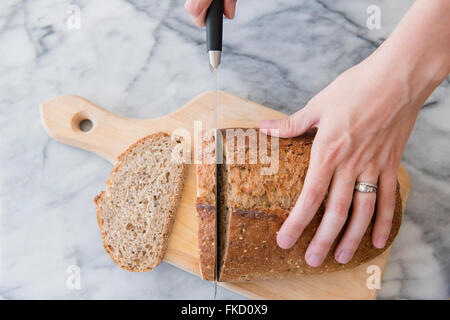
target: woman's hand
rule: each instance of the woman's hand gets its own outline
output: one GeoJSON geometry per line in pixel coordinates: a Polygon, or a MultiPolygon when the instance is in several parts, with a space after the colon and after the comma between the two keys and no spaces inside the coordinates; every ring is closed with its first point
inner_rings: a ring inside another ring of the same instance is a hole
{"type": "MultiPolygon", "coordinates": [[[[311,152],[310,164],[301,193],[292,211],[278,233],[277,240],[280,247],[289,248],[296,242],[314,215],[327,194],[326,209],[320,225],[305,255],[306,262],[313,267],[320,266],[348,217],[351,204],[353,208],[347,228],[335,252],[335,259],[341,263],[350,262],[371,219],[376,214],[372,240],[375,247],[383,248],[390,232],[395,205],[397,180],[396,175],[402,154],[421,107],[433,90],[446,78],[450,71],[450,20],[448,16],[450,5],[449,0],[416,0],[412,7],[392,34],[369,58],[345,72],[312,99],[303,109],[283,120],[263,121],[260,125],[262,130],[278,129],[280,137],[292,137],[300,135],[313,126],[318,128],[311,152]],[[354,192],[355,182],[366,182],[379,185],[377,193],[366,193],[354,192]]],[[[187,0],[185,6],[197,26],[205,26],[205,16],[212,0],[187,0]]],[[[236,0],[224,0],[224,15],[232,20],[235,14],[236,0]]]]}
{"type": "MultiPolygon", "coordinates": [[[[205,26],[205,18],[207,10],[211,4],[212,0],[187,0],[185,4],[186,9],[190,15],[193,22],[198,26],[205,26]]],[[[224,0],[224,14],[228,19],[233,19],[235,15],[236,5],[237,0],[224,0]]]]}
{"type": "Polygon", "coordinates": [[[277,235],[278,246],[289,249],[298,239],[315,214],[328,191],[325,212],[320,225],[305,254],[306,263],[314,267],[320,266],[349,216],[349,208],[354,203],[347,228],[334,254],[337,261],[344,264],[351,260],[374,213],[375,204],[377,200],[375,223],[372,236],[373,246],[383,248],[390,233],[396,199],[397,173],[403,151],[422,105],[434,89],[450,72],[450,25],[447,14],[450,4],[446,1],[430,1],[418,0],[389,39],[366,60],[345,72],[313,98],[303,109],[285,119],[262,121],[260,127],[270,133],[270,129],[279,129],[278,136],[283,137],[295,137],[316,126],[318,130],[311,150],[310,164],[301,193],[292,211],[277,235]],[[366,193],[354,192],[355,182],[366,182],[379,185],[377,193],[366,193]]]}
{"type": "Polygon", "coordinates": [[[299,136],[312,127],[319,127],[312,147],[309,167],[302,191],[293,210],[279,232],[277,239],[279,246],[286,249],[292,246],[315,215],[327,192],[326,209],[321,224],[307,250],[305,258],[309,265],[316,267],[322,263],[348,217],[350,207],[353,201],[353,209],[347,229],[335,252],[337,262],[346,263],[350,261],[360,242],[374,213],[375,203],[378,199],[375,227],[372,236],[374,247],[383,248],[389,235],[396,201],[397,173],[403,151],[414,124],[421,105],[414,102],[408,94],[400,88],[396,88],[367,62],[352,68],[342,74],[326,88],[314,97],[304,108],[287,118],[276,121],[264,121],[259,125],[263,129],[279,129],[279,136],[283,138],[299,136]],[[356,181],[378,184],[378,193],[353,193],[356,181]]]}

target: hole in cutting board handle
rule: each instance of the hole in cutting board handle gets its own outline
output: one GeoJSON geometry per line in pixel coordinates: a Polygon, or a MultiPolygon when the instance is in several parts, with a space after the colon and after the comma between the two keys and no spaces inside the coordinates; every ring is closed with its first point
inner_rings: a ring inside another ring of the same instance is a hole
{"type": "Polygon", "coordinates": [[[89,119],[83,119],[85,120],[81,120],[81,122],[79,124],[79,129],[84,132],[88,132],[92,130],[93,124],[91,120],[89,119]]]}
{"type": "Polygon", "coordinates": [[[97,123],[96,118],[87,112],[83,111],[76,113],[73,117],[71,123],[72,130],[76,131],[74,132],[88,133],[92,132],[95,128],[97,123]]]}

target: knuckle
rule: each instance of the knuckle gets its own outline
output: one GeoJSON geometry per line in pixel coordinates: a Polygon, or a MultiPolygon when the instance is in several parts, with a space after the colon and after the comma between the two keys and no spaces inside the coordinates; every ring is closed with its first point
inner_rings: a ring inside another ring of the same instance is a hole
{"type": "Polygon", "coordinates": [[[376,179],[376,181],[372,181],[376,183],[378,182],[379,173],[379,169],[377,164],[373,159],[373,157],[372,157],[366,161],[362,162],[365,167],[364,174],[368,176],[366,177],[372,177],[376,179]]]}
{"type": "Polygon", "coordinates": [[[387,154],[385,162],[385,165],[390,171],[395,172],[397,171],[400,161],[401,157],[401,153],[400,156],[396,153],[398,152],[391,152],[387,154]]]}
{"type": "Polygon", "coordinates": [[[355,180],[355,171],[352,166],[345,165],[344,167],[338,166],[336,170],[336,174],[338,174],[341,182],[346,183],[354,184],[355,180]]]}
{"type": "Polygon", "coordinates": [[[307,191],[306,189],[303,198],[303,203],[302,201],[304,208],[310,209],[308,208],[314,207],[322,201],[320,194],[320,190],[315,188],[309,188],[307,191]]]}
{"type": "Polygon", "coordinates": [[[334,216],[338,223],[343,224],[347,220],[348,214],[348,206],[343,202],[339,201],[334,204],[332,211],[334,215],[334,216]]]}
{"type": "Polygon", "coordinates": [[[353,175],[356,172],[361,172],[365,179],[372,179],[378,177],[379,173],[378,167],[376,163],[373,159],[373,155],[369,153],[370,154],[364,154],[367,152],[364,150],[357,150],[354,152],[348,152],[349,156],[347,157],[342,169],[345,173],[353,175]]]}
{"type": "Polygon", "coordinates": [[[318,239],[315,244],[315,248],[318,252],[325,253],[326,253],[331,245],[331,241],[328,239],[318,239]]]}
{"type": "Polygon", "coordinates": [[[389,192],[385,195],[384,204],[384,211],[386,211],[386,213],[390,215],[394,210],[396,201],[396,195],[395,190],[391,190],[393,191],[389,192]]]}
{"type": "Polygon", "coordinates": [[[290,116],[282,120],[281,121],[281,127],[290,135],[294,133],[296,125],[295,117],[294,116],[290,116]]]}
{"type": "Polygon", "coordinates": [[[359,205],[359,207],[358,214],[362,214],[371,217],[373,214],[375,205],[375,201],[374,201],[370,199],[366,199],[362,201],[361,201],[359,205]]]}
{"type": "Polygon", "coordinates": [[[342,137],[336,140],[326,140],[322,147],[321,151],[323,160],[326,163],[335,163],[339,161],[342,155],[348,154],[351,147],[351,143],[346,136],[342,136],[342,137]]]}
{"type": "Polygon", "coordinates": [[[365,171],[372,176],[377,176],[378,172],[378,165],[375,159],[376,159],[376,149],[374,148],[367,149],[367,148],[361,151],[360,163],[365,167],[365,171]]]}
{"type": "Polygon", "coordinates": [[[353,177],[353,175],[354,173],[359,171],[361,166],[363,165],[359,159],[355,157],[350,157],[346,160],[345,167],[343,170],[345,176],[349,177],[353,177]]]}
{"type": "Polygon", "coordinates": [[[320,253],[327,253],[327,252],[331,245],[332,241],[332,240],[325,238],[317,236],[315,237],[314,237],[310,245],[312,251],[320,253]]]}
{"type": "Polygon", "coordinates": [[[333,143],[328,146],[324,152],[323,160],[327,163],[331,162],[335,162],[338,157],[338,155],[340,151],[339,146],[335,143],[333,143]]]}
{"type": "Polygon", "coordinates": [[[354,252],[356,251],[358,247],[361,240],[357,235],[352,235],[350,236],[349,236],[343,241],[342,246],[354,252]]]}
{"type": "Polygon", "coordinates": [[[295,230],[302,232],[303,228],[304,230],[305,224],[304,219],[303,219],[298,215],[293,215],[290,222],[292,228],[295,230]]]}
{"type": "Polygon", "coordinates": [[[392,226],[392,219],[381,219],[378,223],[378,231],[382,233],[388,233],[390,230],[392,226]]]}
{"type": "Polygon", "coordinates": [[[388,171],[392,172],[394,175],[398,169],[400,162],[396,159],[388,159],[387,164],[386,162],[386,167],[388,171]]]}

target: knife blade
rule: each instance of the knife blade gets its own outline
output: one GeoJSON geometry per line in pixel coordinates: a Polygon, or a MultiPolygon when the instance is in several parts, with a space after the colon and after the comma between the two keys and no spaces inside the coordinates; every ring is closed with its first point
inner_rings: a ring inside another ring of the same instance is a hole
{"type": "Polygon", "coordinates": [[[216,215],[215,224],[215,258],[214,281],[214,299],[216,299],[217,293],[217,284],[219,276],[219,257],[218,253],[219,245],[219,214],[218,205],[219,201],[218,196],[218,166],[221,161],[221,144],[218,130],[217,107],[217,69],[221,61],[223,26],[223,0],[213,0],[206,14],[206,30],[207,50],[209,57],[209,62],[213,69],[214,77],[214,119],[215,141],[216,174],[215,175],[216,180],[215,189],[216,206],[215,211],[216,215]]]}

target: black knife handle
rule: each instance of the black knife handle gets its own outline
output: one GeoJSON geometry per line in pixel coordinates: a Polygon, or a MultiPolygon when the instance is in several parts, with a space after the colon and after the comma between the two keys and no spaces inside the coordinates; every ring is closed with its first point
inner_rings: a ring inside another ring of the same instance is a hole
{"type": "Polygon", "coordinates": [[[213,0],[210,7],[207,11],[206,18],[206,27],[207,47],[207,51],[215,50],[220,51],[222,50],[222,40],[223,18],[223,0],[213,0]]]}

